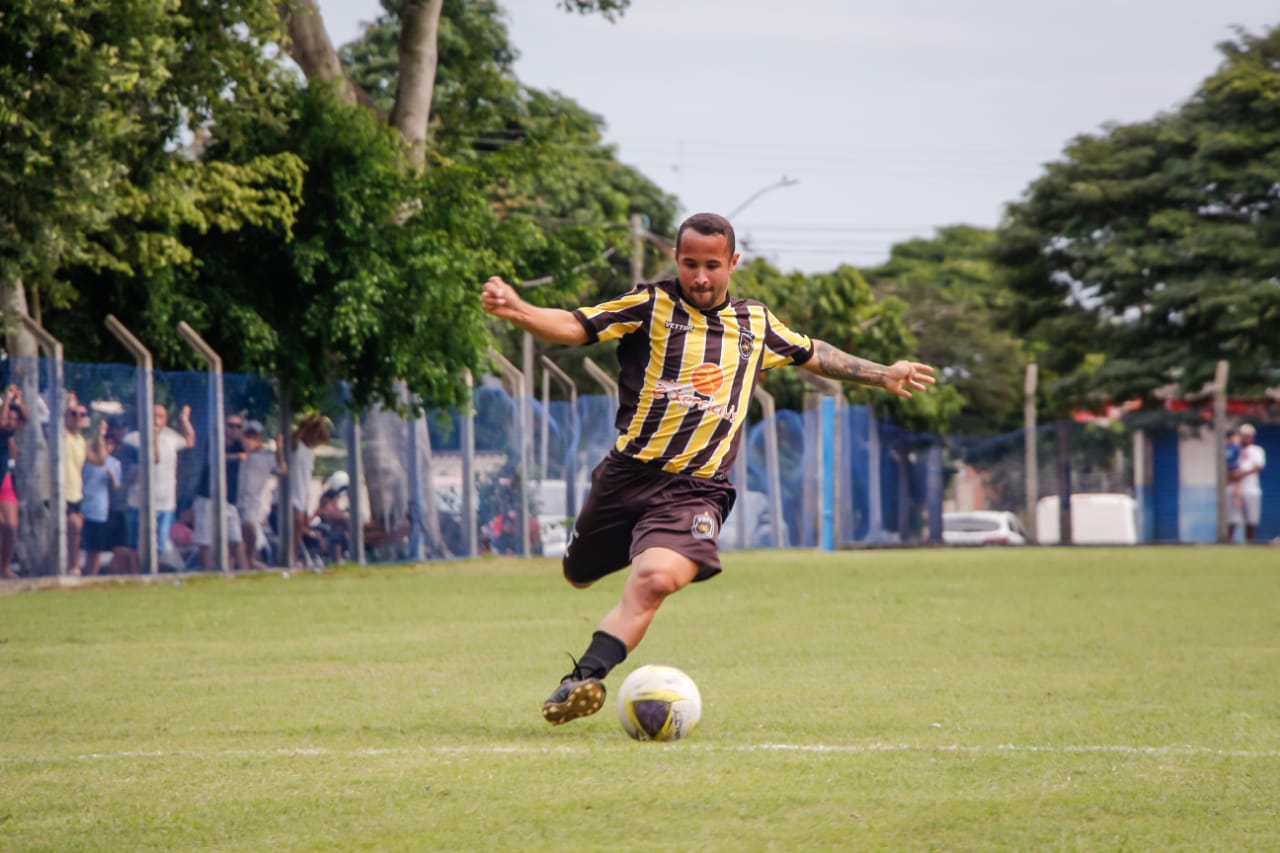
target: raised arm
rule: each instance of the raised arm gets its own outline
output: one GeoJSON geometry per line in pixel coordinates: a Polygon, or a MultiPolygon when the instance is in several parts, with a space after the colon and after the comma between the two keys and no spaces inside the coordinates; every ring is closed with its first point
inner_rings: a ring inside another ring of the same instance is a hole
{"type": "Polygon", "coordinates": [[[191,406],[187,405],[183,405],[179,412],[178,422],[179,432],[186,442],[186,449],[194,448],[196,441],[196,434],[190,419],[191,406]]]}
{"type": "Polygon", "coordinates": [[[105,439],[108,428],[108,423],[105,418],[97,422],[92,440],[86,446],[85,460],[91,464],[101,467],[106,464],[107,453],[105,443],[105,439]]]}
{"type": "Polygon", "coordinates": [[[913,390],[922,391],[934,383],[933,368],[929,365],[905,360],[901,360],[887,366],[849,354],[823,341],[814,339],[814,356],[802,366],[811,373],[831,379],[849,381],[880,388],[904,398],[910,398],[913,390]]]}
{"type": "Polygon", "coordinates": [[[517,293],[513,287],[498,277],[492,277],[483,285],[482,302],[485,312],[515,324],[520,328],[549,343],[566,344],[585,344],[589,340],[586,330],[572,313],[563,309],[537,307],[525,302],[517,293]]]}

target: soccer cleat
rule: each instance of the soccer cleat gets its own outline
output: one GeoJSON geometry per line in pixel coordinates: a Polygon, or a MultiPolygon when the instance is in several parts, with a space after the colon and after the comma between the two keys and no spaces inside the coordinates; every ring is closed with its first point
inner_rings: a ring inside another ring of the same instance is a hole
{"type": "Polygon", "coordinates": [[[573,672],[563,678],[559,686],[543,704],[542,713],[545,720],[552,725],[559,725],[581,717],[589,716],[599,711],[605,702],[606,689],[600,678],[584,677],[576,662],[573,672]]]}

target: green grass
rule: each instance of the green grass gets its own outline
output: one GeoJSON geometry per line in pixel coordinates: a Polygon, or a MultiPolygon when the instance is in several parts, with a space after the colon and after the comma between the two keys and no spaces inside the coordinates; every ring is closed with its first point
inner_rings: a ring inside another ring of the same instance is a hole
{"type": "Polygon", "coordinates": [[[668,601],[644,644],[609,683],[643,662],[674,663],[696,678],[705,700],[702,722],[690,738],[675,744],[633,743],[621,733],[611,701],[596,717],[552,729],[537,709],[620,591],[621,575],[581,592],[564,585],[555,562],[502,560],[242,578],[204,577],[0,595],[0,850],[813,850],[817,849],[1070,850],[1266,850],[1280,848],[1280,558],[1274,549],[1208,548],[933,550],[825,554],[801,551],[727,555],[725,573],[668,601]]]}

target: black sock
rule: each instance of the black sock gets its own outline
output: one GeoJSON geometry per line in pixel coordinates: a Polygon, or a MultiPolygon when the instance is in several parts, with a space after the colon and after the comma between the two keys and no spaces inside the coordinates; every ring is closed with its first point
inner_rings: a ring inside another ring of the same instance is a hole
{"type": "Polygon", "coordinates": [[[604,678],[612,669],[625,660],[627,653],[626,645],[618,638],[606,632],[598,630],[593,633],[589,647],[578,662],[578,669],[583,677],[604,678]]]}

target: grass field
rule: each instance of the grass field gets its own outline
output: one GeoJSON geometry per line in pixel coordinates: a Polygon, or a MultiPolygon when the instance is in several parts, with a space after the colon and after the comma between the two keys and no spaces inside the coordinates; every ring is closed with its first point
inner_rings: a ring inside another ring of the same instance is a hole
{"type": "Polygon", "coordinates": [[[621,733],[611,701],[596,717],[553,729],[540,720],[539,706],[620,591],[621,575],[581,592],[564,585],[554,562],[503,560],[236,578],[201,577],[0,595],[0,850],[902,850],[1274,850],[1280,848],[1280,552],[1273,548],[937,550],[841,553],[771,552],[726,555],[726,573],[669,600],[644,645],[609,679],[612,686],[639,663],[670,662],[692,674],[704,695],[703,719],[691,738],[675,744],[633,743],[621,733]]]}

